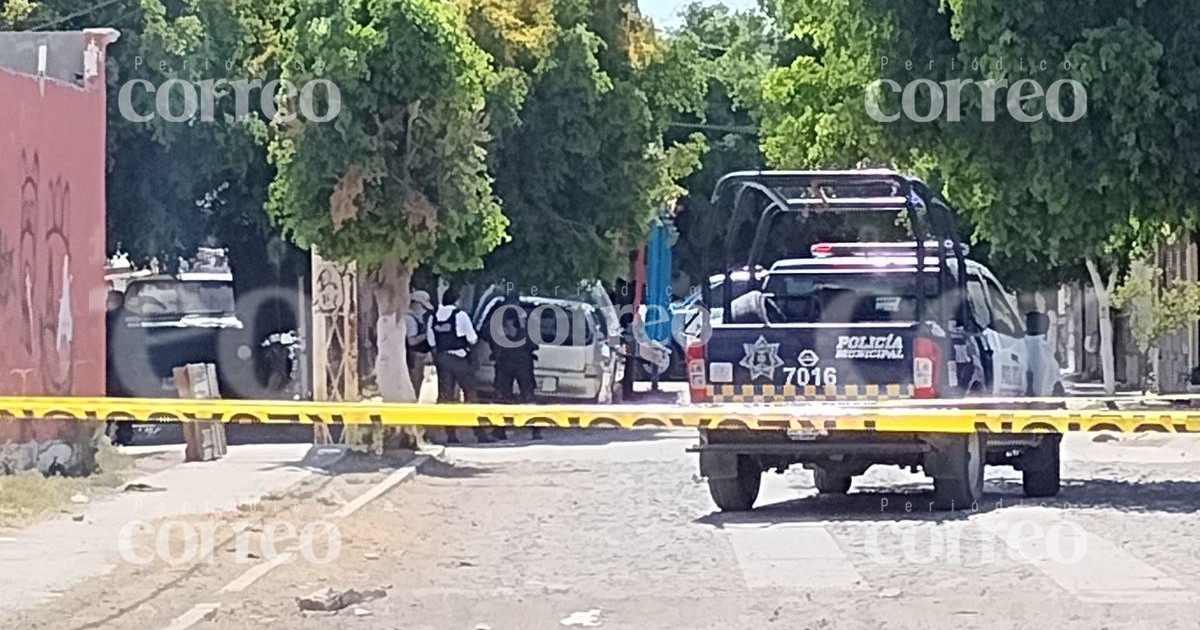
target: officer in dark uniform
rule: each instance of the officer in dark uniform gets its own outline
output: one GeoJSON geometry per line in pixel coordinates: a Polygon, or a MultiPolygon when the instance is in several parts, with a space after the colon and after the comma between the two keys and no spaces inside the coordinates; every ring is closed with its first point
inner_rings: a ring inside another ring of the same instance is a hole
{"type": "MultiPolygon", "coordinates": [[[[473,402],[475,398],[474,383],[474,368],[468,353],[479,339],[468,315],[457,306],[458,294],[453,288],[448,288],[443,294],[440,307],[435,311],[427,329],[427,339],[434,355],[434,362],[438,384],[438,403],[459,403],[459,389],[461,388],[465,402],[473,402]]],[[[496,441],[479,426],[474,430],[478,441],[482,443],[496,441]]],[[[459,441],[454,427],[446,427],[447,441],[453,443],[459,441]]]]}
{"type": "MultiPolygon", "coordinates": [[[[106,332],[107,336],[106,371],[106,396],[111,397],[123,397],[128,395],[121,378],[122,372],[118,367],[123,351],[128,352],[128,348],[120,349],[121,341],[127,344],[125,303],[123,292],[109,290],[106,300],[106,332]]],[[[114,445],[131,445],[133,436],[133,423],[108,421],[108,428],[114,445]]]]}
{"type": "MultiPolygon", "coordinates": [[[[528,334],[528,313],[517,301],[511,300],[496,311],[501,317],[499,335],[491,334],[491,343],[495,365],[495,392],[502,401],[510,403],[533,403],[536,384],[534,372],[537,347],[528,334]],[[518,389],[520,396],[514,395],[514,381],[518,389]]],[[[541,428],[535,426],[532,430],[532,439],[542,439],[541,428]]]]}

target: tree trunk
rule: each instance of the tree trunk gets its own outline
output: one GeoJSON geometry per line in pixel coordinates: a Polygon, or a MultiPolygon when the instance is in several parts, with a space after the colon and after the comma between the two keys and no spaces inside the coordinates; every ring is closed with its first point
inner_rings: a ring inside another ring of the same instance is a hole
{"type": "Polygon", "coordinates": [[[1115,265],[1109,276],[1107,284],[1103,280],[1095,262],[1092,258],[1088,258],[1085,263],[1096,294],[1098,309],[1098,320],[1100,331],[1100,355],[1104,387],[1106,395],[1114,395],[1115,389],[1114,334],[1111,313],[1111,294],[1115,287],[1117,272],[1115,265]]]}
{"type": "MultiPolygon", "coordinates": [[[[369,282],[377,308],[378,316],[376,327],[374,376],[380,396],[384,402],[412,403],[417,401],[407,364],[406,347],[405,314],[409,306],[412,269],[397,259],[389,258],[369,275],[369,282]]],[[[350,432],[345,442],[357,449],[380,454],[386,450],[419,448],[422,432],[416,427],[388,426],[381,428],[363,425],[350,432]]]]}
{"type": "Polygon", "coordinates": [[[1148,384],[1148,393],[1152,395],[1157,395],[1161,393],[1160,378],[1160,360],[1161,354],[1157,342],[1149,348],[1148,384]]]}

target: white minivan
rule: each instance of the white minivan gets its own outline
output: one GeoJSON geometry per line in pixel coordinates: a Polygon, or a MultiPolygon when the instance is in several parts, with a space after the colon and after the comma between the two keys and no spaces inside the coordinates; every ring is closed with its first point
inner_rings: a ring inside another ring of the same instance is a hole
{"type": "MultiPolygon", "coordinates": [[[[530,317],[529,330],[536,343],[540,339],[535,366],[536,391],[535,400],[566,400],[605,403],[621,401],[625,363],[621,346],[619,324],[616,311],[607,295],[601,290],[561,297],[522,295],[517,298],[530,317]]],[[[477,351],[476,374],[479,395],[485,399],[495,395],[494,386],[495,365],[489,342],[494,329],[499,330],[498,318],[493,324],[493,316],[506,300],[504,288],[497,286],[485,291],[476,308],[473,322],[480,337],[477,351]]]]}

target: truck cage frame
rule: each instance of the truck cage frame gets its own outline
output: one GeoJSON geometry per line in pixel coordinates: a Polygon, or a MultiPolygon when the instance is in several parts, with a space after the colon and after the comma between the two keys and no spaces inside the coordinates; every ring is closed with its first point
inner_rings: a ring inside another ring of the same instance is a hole
{"type": "MultiPolygon", "coordinates": [[[[955,212],[944,199],[934,193],[920,180],[902,175],[890,169],[861,169],[856,170],[800,171],[740,171],[730,173],[717,180],[711,201],[715,207],[731,196],[732,210],[725,242],[724,278],[722,296],[724,312],[730,312],[737,227],[744,221],[746,202],[757,197],[765,198],[767,204],[761,208],[745,268],[752,270],[758,262],[774,221],[782,213],[799,213],[806,218],[812,213],[849,212],[906,212],[915,242],[917,279],[924,277],[927,252],[926,239],[932,237],[937,243],[936,252],[939,260],[938,281],[940,286],[947,286],[947,258],[953,256],[960,273],[954,274],[954,285],[962,296],[966,291],[966,272],[964,251],[955,220],[955,212]]],[[[967,314],[965,300],[956,300],[957,318],[966,327],[973,321],[967,314]]],[[[918,290],[916,303],[918,321],[925,321],[926,291],[918,290]]]]}

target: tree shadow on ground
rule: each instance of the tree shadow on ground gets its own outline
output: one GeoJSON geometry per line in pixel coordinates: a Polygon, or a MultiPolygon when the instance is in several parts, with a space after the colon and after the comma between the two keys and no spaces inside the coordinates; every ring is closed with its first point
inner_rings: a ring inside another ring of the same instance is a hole
{"type": "Polygon", "coordinates": [[[490,475],[497,470],[492,467],[474,466],[457,463],[439,459],[433,459],[420,469],[419,475],[438,478],[467,478],[490,475]]]}
{"type": "Polygon", "coordinates": [[[1028,498],[1023,495],[1020,480],[994,479],[987,482],[983,499],[974,510],[972,506],[955,507],[952,511],[932,511],[933,494],[929,483],[895,484],[883,487],[857,486],[847,495],[813,495],[759,506],[748,512],[716,512],[697,518],[694,522],[720,527],[732,524],[768,524],[834,521],[844,522],[893,521],[915,521],[938,522],[959,520],[985,513],[1023,507],[1041,507],[1071,511],[1105,509],[1136,513],[1200,513],[1200,481],[1174,481],[1140,482],[1098,479],[1065,480],[1059,496],[1046,498],[1028,498]]]}

